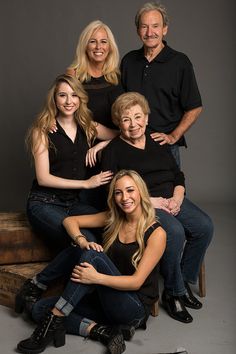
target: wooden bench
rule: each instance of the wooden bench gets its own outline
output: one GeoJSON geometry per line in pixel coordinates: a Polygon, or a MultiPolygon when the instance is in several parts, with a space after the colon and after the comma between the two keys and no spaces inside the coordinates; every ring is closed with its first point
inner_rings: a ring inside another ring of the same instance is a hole
{"type": "Polygon", "coordinates": [[[29,224],[25,213],[0,213],[0,265],[12,264],[25,263],[38,262],[42,262],[49,261],[52,257],[49,250],[46,246],[42,239],[35,234],[32,230],[29,224]]]}
{"type": "Polygon", "coordinates": [[[36,274],[41,271],[52,258],[52,254],[41,239],[33,232],[27,220],[25,213],[0,213],[0,304],[10,307],[14,307],[15,296],[17,292],[26,279],[31,278],[36,274]]]}

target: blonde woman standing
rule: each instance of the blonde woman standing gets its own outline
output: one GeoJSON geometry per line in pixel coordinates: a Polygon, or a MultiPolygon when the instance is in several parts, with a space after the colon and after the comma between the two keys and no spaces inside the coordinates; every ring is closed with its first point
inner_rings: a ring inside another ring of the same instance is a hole
{"type": "MultiPolygon", "coordinates": [[[[119,62],[119,51],[113,34],[111,30],[106,24],[99,20],[95,20],[88,24],[81,33],[78,43],[74,60],[66,72],[76,77],[82,84],[88,95],[88,108],[92,111],[94,120],[109,128],[118,129],[113,123],[111,117],[111,107],[116,99],[123,91],[120,81],[119,62]]],[[[97,139],[95,146],[88,151],[87,162],[90,166],[95,166],[98,152],[106,146],[108,142],[101,142],[97,139]]],[[[95,168],[93,171],[98,171],[99,166],[95,168]]]]}
{"type": "Polygon", "coordinates": [[[108,26],[101,21],[97,20],[88,24],[82,32],[77,45],[75,59],[68,69],[68,73],[76,77],[81,82],[89,97],[88,105],[89,109],[93,112],[94,120],[106,126],[114,128],[111,118],[111,107],[116,98],[123,92],[120,82],[119,65],[119,54],[116,42],[113,34],[108,26]]]}

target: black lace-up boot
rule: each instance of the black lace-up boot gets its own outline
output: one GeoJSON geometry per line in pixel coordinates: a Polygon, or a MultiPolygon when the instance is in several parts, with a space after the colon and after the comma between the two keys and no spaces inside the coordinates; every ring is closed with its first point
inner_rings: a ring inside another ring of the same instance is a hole
{"type": "Polygon", "coordinates": [[[119,328],[110,326],[96,324],[91,330],[89,335],[91,339],[99,341],[105,345],[106,345],[109,354],[120,354],[124,352],[126,348],[123,336],[121,331],[119,328]]]}
{"type": "Polygon", "coordinates": [[[55,347],[60,347],[65,345],[65,334],[66,332],[64,324],[65,320],[65,317],[56,316],[52,312],[48,312],[45,316],[41,322],[36,328],[30,338],[29,338],[18,343],[17,349],[20,353],[31,354],[37,354],[43,352],[48,344],[52,342],[55,347]]]}
{"type": "Polygon", "coordinates": [[[40,298],[42,294],[43,290],[33,283],[31,279],[28,279],[23,285],[20,289],[16,296],[15,301],[15,312],[17,313],[21,313],[25,310],[29,315],[35,302],[37,302],[40,298]]]}
{"type": "Polygon", "coordinates": [[[120,325],[119,324],[118,329],[120,329],[122,334],[125,341],[130,341],[134,335],[135,333],[135,328],[134,326],[126,325],[120,325]]]}

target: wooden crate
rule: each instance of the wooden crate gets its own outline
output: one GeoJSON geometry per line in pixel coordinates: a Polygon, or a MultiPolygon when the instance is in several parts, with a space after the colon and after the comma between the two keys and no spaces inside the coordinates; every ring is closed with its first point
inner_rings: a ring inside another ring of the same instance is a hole
{"type": "MultiPolygon", "coordinates": [[[[8,265],[0,266],[0,304],[14,309],[15,296],[18,291],[24,282],[29,278],[31,278],[42,270],[48,263],[44,262],[34,263],[20,264],[8,265]]],[[[42,295],[46,296],[51,296],[60,294],[63,288],[64,283],[61,279],[60,281],[56,281],[51,284],[49,289],[42,295]]]]}
{"type": "Polygon", "coordinates": [[[40,262],[52,260],[52,256],[49,250],[46,246],[42,239],[36,235],[32,230],[29,224],[25,213],[0,213],[0,265],[33,262],[40,262]]]}

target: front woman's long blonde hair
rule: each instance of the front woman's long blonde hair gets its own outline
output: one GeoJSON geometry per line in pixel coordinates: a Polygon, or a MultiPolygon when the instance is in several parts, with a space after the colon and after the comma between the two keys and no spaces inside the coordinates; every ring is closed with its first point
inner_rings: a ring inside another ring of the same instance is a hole
{"type": "Polygon", "coordinates": [[[90,80],[91,77],[88,71],[89,69],[89,60],[87,54],[87,46],[92,35],[92,34],[98,30],[103,29],[106,31],[110,48],[102,70],[102,72],[107,82],[116,85],[118,84],[119,68],[119,53],[117,45],[113,34],[109,27],[100,20],[97,20],[90,23],[85,27],[80,36],[76,50],[75,58],[73,62],[68,69],[71,70],[75,70],[75,75],[78,80],[83,83],[90,80]]]}
{"type": "Polygon", "coordinates": [[[97,134],[96,127],[92,119],[92,115],[91,111],[87,108],[88,98],[87,94],[83,88],[82,84],[75,78],[68,75],[59,75],[56,79],[48,92],[45,105],[43,109],[31,126],[26,136],[26,144],[32,153],[34,155],[37,150],[42,142],[44,143],[46,148],[48,148],[50,144],[48,134],[50,130],[55,123],[55,120],[58,114],[58,110],[56,104],[55,97],[59,87],[60,83],[67,83],[72,89],[80,99],[79,109],[74,113],[74,119],[80,126],[85,133],[88,141],[88,145],[91,146],[97,134]]]}
{"type": "Polygon", "coordinates": [[[140,194],[140,200],[142,213],[140,218],[138,222],[136,233],[136,240],[138,244],[139,248],[135,253],[132,258],[132,263],[135,268],[137,268],[139,262],[142,257],[145,248],[144,239],[144,234],[146,229],[153,224],[156,220],[155,211],[151,203],[150,197],[145,183],[138,173],[132,170],[120,170],[114,177],[110,185],[108,197],[109,216],[107,222],[104,234],[104,251],[107,252],[118,236],[121,228],[126,220],[126,215],[123,210],[119,208],[115,201],[114,193],[116,184],[118,180],[125,176],[132,178],[138,189],[140,194]]]}

